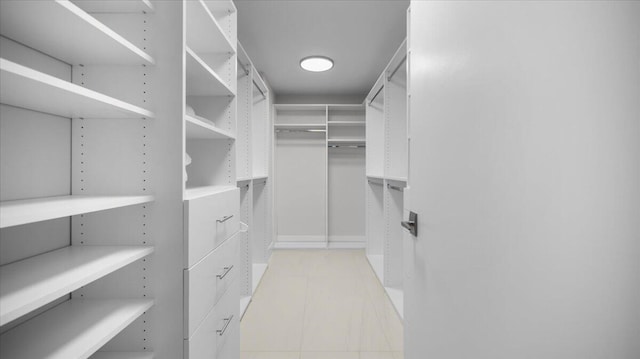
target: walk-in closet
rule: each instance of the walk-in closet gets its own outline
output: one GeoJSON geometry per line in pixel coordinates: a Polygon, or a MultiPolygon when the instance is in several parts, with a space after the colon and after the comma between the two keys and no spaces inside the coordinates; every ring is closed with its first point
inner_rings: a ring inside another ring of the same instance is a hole
{"type": "Polygon", "coordinates": [[[0,0],[0,359],[458,359],[463,358],[640,359],[640,18],[639,1],[203,0],[0,0]]]}

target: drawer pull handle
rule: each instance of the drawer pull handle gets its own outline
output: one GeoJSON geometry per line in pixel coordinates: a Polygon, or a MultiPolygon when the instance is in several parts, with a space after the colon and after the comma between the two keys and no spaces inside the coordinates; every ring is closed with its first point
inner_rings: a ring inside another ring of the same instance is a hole
{"type": "Polygon", "coordinates": [[[224,334],[225,332],[231,322],[233,318],[233,315],[229,316],[231,317],[225,318],[222,320],[226,322],[225,323],[222,329],[218,329],[217,332],[219,336],[225,335],[224,334]]]}
{"type": "Polygon", "coordinates": [[[223,279],[233,268],[234,267],[232,264],[231,266],[222,268],[226,271],[223,272],[225,273],[219,274],[217,276],[219,279],[223,279]]]}
{"type": "Polygon", "coordinates": [[[221,219],[217,219],[216,222],[220,223],[224,223],[225,222],[235,216],[233,215],[228,215],[230,216],[225,216],[221,219]]]}

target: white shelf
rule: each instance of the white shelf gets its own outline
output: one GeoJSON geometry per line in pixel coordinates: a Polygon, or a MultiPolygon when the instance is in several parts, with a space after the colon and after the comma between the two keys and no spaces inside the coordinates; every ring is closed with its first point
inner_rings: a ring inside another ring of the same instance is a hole
{"type": "Polygon", "coordinates": [[[331,145],[332,143],[339,144],[363,144],[366,142],[364,138],[341,138],[339,139],[328,139],[328,141],[331,145]]]}
{"type": "Polygon", "coordinates": [[[330,126],[341,127],[349,127],[360,126],[364,127],[367,123],[364,121],[328,121],[328,125],[330,126]]]}
{"type": "MultiPolygon", "coordinates": [[[[4,59],[0,59],[0,97],[5,104],[71,118],[153,118],[154,114],[150,111],[85,88],[4,59]]],[[[1,3],[16,3],[20,1],[2,1],[1,3]]],[[[37,3],[33,1],[25,1],[29,3],[37,3]]]]}
{"type": "Polygon", "coordinates": [[[369,262],[369,263],[380,282],[383,286],[384,280],[384,262],[383,255],[368,255],[370,254],[366,255],[366,256],[369,262]]]}
{"type": "Polygon", "coordinates": [[[295,130],[310,130],[308,129],[317,130],[326,130],[326,125],[324,124],[302,124],[296,123],[298,124],[274,124],[274,128],[276,129],[295,130]]]}
{"type": "Polygon", "coordinates": [[[41,358],[54,359],[87,358],[135,320],[153,305],[153,300],[102,300],[74,299],[65,302],[15,328],[8,331],[0,336],[0,358],[41,358]]]}
{"type": "Polygon", "coordinates": [[[83,10],[88,13],[149,13],[155,10],[153,5],[150,0],[113,0],[107,1],[85,0],[72,0],[74,4],[81,8],[83,10]]]}
{"type": "Polygon", "coordinates": [[[236,180],[236,182],[244,182],[251,181],[252,179],[252,177],[238,177],[236,180]]]}
{"type": "Polygon", "coordinates": [[[217,186],[204,186],[188,188],[185,191],[184,200],[191,200],[212,195],[215,194],[237,189],[237,186],[223,185],[219,185],[217,186]]]}
{"type": "Polygon", "coordinates": [[[260,180],[264,179],[264,180],[268,179],[268,175],[264,174],[260,175],[254,175],[252,179],[255,180],[260,180]]]}
{"type": "Polygon", "coordinates": [[[209,122],[189,115],[185,115],[185,123],[186,137],[189,139],[235,139],[235,136],[229,131],[223,130],[218,128],[209,122]]]}
{"type": "Polygon", "coordinates": [[[188,47],[201,54],[208,53],[227,53],[231,54],[235,53],[235,47],[227,37],[207,5],[201,0],[192,0],[190,1],[185,1],[186,7],[186,25],[187,23],[186,40],[188,47]]]}
{"type": "Polygon", "coordinates": [[[327,105],[305,104],[275,104],[274,106],[277,111],[319,111],[326,112],[327,108],[327,105]]]}
{"type": "Polygon", "coordinates": [[[70,246],[0,267],[0,325],[3,325],[91,282],[109,274],[153,252],[153,247],[127,246],[70,246]]]}
{"type": "Polygon", "coordinates": [[[97,352],[89,358],[91,359],[154,359],[154,352],[97,352]]]}
{"type": "Polygon", "coordinates": [[[56,58],[73,65],[108,64],[154,64],[154,59],[148,54],[103,24],[68,0],[58,0],[54,1],[0,1],[0,31],[2,35],[56,58]]]}
{"type": "Polygon", "coordinates": [[[252,266],[252,293],[254,293],[258,286],[268,266],[268,264],[264,263],[254,263],[252,266]]]}
{"type": "Polygon", "coordinates": [[[192,50],[188,47],[186,47],[186,92],[187,96],[234,96],[233,92],[214,70],[205,62],[192,50]]]}
{"type": "Polygon", "coordinates": [[[384,180],[384,177],[380,175],[376,175],[368,174],[365,176],[369,179],[380,180],[380,181],[384,180]]]}
{"type": "Polygon", "coordinates": [[[154,200],[154,196],[94,196],[72,195],[70,196],[61,196],[9,201],[4,201],[0,202],[0,228],[8,227],[71,216],[151,202],[154,200]]]}
{"type": "Polygon", "coordinates": [[[407,179],[406,177],[399,177],[385,176],[385,179],[396,182],[400,182],[406,185],[407,179]]]}
{"type": "Polygon", "coordinates": [[[240,298],[240,318],[242,318],[246,311],[247,310],[252,298],[251,296],[244,296],[240,298]]]}

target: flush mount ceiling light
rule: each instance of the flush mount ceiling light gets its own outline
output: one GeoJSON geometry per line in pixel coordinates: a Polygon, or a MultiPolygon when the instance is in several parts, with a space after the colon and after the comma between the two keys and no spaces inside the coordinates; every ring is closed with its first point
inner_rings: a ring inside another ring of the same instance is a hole
{"type": "Polygon", "coordinates": [[[305,70],[312,72],[321,72],[329,70],[333,67],[334,64],[332,59],[322,56],[310,56],[303,58],[300,62],[300,66],[305,70]]]}

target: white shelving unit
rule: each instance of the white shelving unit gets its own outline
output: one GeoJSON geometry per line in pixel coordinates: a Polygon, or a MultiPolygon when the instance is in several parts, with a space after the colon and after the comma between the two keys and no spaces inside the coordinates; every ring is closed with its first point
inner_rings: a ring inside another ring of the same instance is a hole
{"type": "Polygon", "coordinates": [[[251,60],[239,42],[238,46],[238,137],[236,155],[238,160],[237,173],[237,184],[241,191],[240,200],[240,220],[248,226],[248,231],[241,234],[240,263],[241,268],[240,277],[240,312],[242,316],[249,305],[253,294],[267,268],[272,244],[272,233],[271,226],[272,210],[270,202],[272,188],[270,176],[271,168],[270,134],[271,122],[271,100],[269,88],[255,68],[251,60]]]}
{"type": "MultiPolygon", "coordinates": [[[[10,61],[5,59],[0,59],[0,95],[4,104],[16,107],[25,108],[64,117],[80,118],[153,118],[154,114],[150,111],[114,98],[60,79],[10,61]]],[[[6,3],[15,3],[13,0],[6,3]]]]}
{"type": "MultiPolygon", "coordinates": [[[[25,44],[46,54],[69,64],[89,64],[152,65],[156,62],[154,58],[90,14],[91,10],[97,10],[91,1],[79,1],[80,5],[87,4],[89,8],[84,10],[73,2],[68,0],[58,0],[54,1],[3,1],[0,13],[0,32],[4,36],[20,43],[25,44]]],[[[133,1],[106,1],[110,7],[110,11],[122,13],[142,11],[150,3],[143,1],[131,0],[133,1]]]]}
{"type": "Polygon", "coordinates": [[[3,358],[87,358],[100,349],[106,352],[128,352],[151,356],[152,338],[162,338],[165,333],[148,325],[154,294],[151,277],[156,271],[152,263],[156,247],[152,233],[155,199],[151,176],[149,143],[155,135],[150,126],[157,119],[154,98],[148,90],[155,77],[150,69],[156,63],[148,36],[152,29],[150,18],[153,9],[148,1],[104,2],[49,0],[45,1],[0,1],[0,44],[3,56],[0,61],[1,143],[0,220],[2,252],[0,256],[0,354],[3,358]]]}
{"type": "Polygon", "coordinates": [[[61,304],[56,307],[20,326],[0,336],[0,354],[4,358],[50,358],[54,359],[87,358],[139,317],[153,305],[153,301],[141,299],[133,300],[123,300],[119,299],[105,300],[74,299],[61,304]],[[24,337],[39,338],[28,345],[24,346],[24,337]]]}
{"type": "Polygon", "coordinates": [[[0,280],[2,284],[0,288],[0,325],[3,325],[85,285],[109,274],[152,253],[154,247],[126,246],[70,246],[0,267],[0,280]]]}
{"type": "Polygon", "coordinates": [[[154,359],[153,353],[126,352],[97,352],[89,358],[93,359],[154,359]]]}
{"type": "Polygon", "coordinates": [[[399,224],[406,216],[404,209],[404,190],[407,186],[408,162],[407,94],[406,42],[403,42],[367,97],[366,121],[367,157],[367,258],[400,316],[403,317],[403,237],[405,233],[399,224]]]}
{"type": "Polygon", "coordinates": [[[276,138],[275,148],[276,158],[276,205],[278,209],[278,231],[275,248],[363,248],[365,241],[365,192],[352,190],[361,187],[365,177],[365,107],[361,104],[304,104],[300,105],[278,104],[276,108],[277,115],[274,127],[276,138]]]}
{"type": "Polygon", "coordinates": [[[186,6],[187,26],[187,45],[197,53],[235,53],[235,30],[232,35],[226,31],[221,25],[221,16],[223,17],[230,13],[235,13],[236,9],[231,1],[215,1],[194,0],[190,1],[185,1],[186,6]],[[206,33],[206,37],[201,35],[206,33]]]}
{"type": "Polygon", "coordinates": [[[233,96],[234,94],[232,89],[227,84],[209,65],[192,50],[188,46],[186,49],[187,58],[186,71],[186,79],[189,84],[187,87],[187,96],[233,96]]]}
{"type": "Polygon", "coordinates": [[[101,196],[71,195],[69,196],[61,196],[19,200],[4,201],[0,202],[0,228],[3,228],[59,218],[95,212],[129,206],[153,202],[154,196],[101,196]]]}
{"type": "Polygon", "coordinates": [[[246,56],[249,86],[244,95],[242,132],[239,128],[237,32],[237,14],[233,1],[67,0],[0,1],[0,222],[0,357],[5,358],[33,358],[162,359],[239,356],[239,303],[246,309],[251,297],[238,293],[243,274],[256,279],[243,283],[251,294],[267,266],[272,241],[271,136],[271,100],[268,87],[246,56]],[[238,187],[248,182],[244,204],[248,205],[251,241],[246,243],[247,268],[239,264],[240,237],[238,187]],[[225,337],[212,341],[207,331],[216,331],[224,318],[231,318],[225,337]],[[184,330],[185,317],[202,325],[184,330]],[[193,161],[185,170],[185,152],[193,161]]]}
{"type": "Polygon", "coordinates": [[[231,140],[235,139],[235,135],[233,133],[218,128],[207,121],[189,115],[185,115],[186,127],[186,139],[224,139],[231,140]]]}

